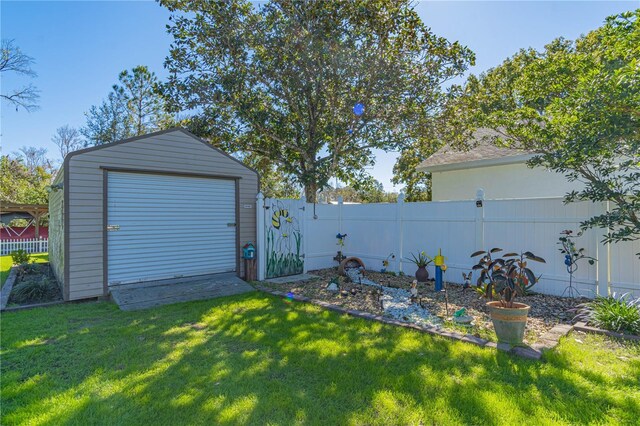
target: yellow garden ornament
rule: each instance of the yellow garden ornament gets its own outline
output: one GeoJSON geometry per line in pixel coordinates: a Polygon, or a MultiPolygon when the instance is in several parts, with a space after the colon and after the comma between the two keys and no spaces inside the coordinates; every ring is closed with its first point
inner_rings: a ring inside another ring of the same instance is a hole
{"type": "Polygon", "coordinates": [[[444,265],[444,257],[441,252],[441,250],[440,248],[438,253],[434,258],[434,265],[436,266],[440,266],[444,265]]]}

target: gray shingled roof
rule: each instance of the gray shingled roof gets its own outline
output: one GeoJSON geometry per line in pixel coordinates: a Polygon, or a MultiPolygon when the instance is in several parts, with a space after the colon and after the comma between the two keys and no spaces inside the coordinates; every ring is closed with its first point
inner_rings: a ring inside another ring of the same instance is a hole
{"type": "Polygon", "coordinates": [[[441,148],[425,160],[418,166],[418,170],[423,170],[440,166],[460,164],[484,160],[499,159],[520,156],[530,153],[528,151],[512,148],[499,147],[493,144],[488,138],[494,136],[499,136],[500,134],[494,130],[486,128],[479,128],[474,133],[468,144],[471,148],[468,150],[460,150],[453,147],[448,144],[441,148]]]}

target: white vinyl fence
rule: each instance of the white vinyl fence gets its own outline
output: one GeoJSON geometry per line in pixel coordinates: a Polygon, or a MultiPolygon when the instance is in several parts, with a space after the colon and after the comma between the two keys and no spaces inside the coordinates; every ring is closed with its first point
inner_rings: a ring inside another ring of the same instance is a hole
{"type": "MultiPolygon", "coordinates": [[[[304,271],[338,266],[333,257],[340,248],[337,244],[336,233],[347,234],[342,250],[345,255],[360,257],[369,270],[381,270],[383,260],[389,258],[389,270],[414,275],[416,268],[408,259],[414,253],[424,251],[432,257],[441,249],[448,267],[445,278],[448,282],[462,283],[462,272],[469,272],[477,259],[470,258],[470,254],[477,250],[499,247],[507,251],[529,251],[546,259],[545,265],[531,262],[532,270],[542,277],[535,290],[547,294],[561,295],[567,286],[569,277],[557,243],[561,231],[568,229],[578,231],[580,222],[607,208],[603,203],[575,203],[564,205],[562,198],[515,199],[505,200],[483,200],[480,192],[478,200],[408,203],[401,200],[395,204],[343,204],[331,205],[306,203],[299,225],[303,236],[304,271]]],[[[583,260],[574,276],[574,286],[583,295],[589,297],[599,294],[630,292],[640,297],[640,261],[636,253],[640,252],[640,241],[602,245],[602,230],[589,230],[576,240],[578,248],[584,247],[587,255],[598,259],[594,266],[583,260]]],[[[264,277],[264,262],[259,249],[264,246],[264,231],[258,233],[259,277],[264,277]]],[[[264,201],[258,196],[258,213],[260,217],[264,201]]],[[[434,275],[433,265],[429,265],[430,276],[434,275]]],[[[473,281],[477,280],[477,273],[473,273],[473,281]]]]}
{"type": "Polygon", "coordinates": [[[10,254],[13,251],[22,249],[30,253],[43,253],[48,252],[48,239],[39,239],[15,240],[0,240],[0,255],[3,256],[10,254]]]}

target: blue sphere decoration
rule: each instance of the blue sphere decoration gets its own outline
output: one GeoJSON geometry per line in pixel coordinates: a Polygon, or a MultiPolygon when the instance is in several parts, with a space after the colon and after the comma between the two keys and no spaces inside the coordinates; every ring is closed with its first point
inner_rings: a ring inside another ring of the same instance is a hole
{"type": "Polygon", "coordinates": [[[348,129],[347,132],[348,134],[352,134],[353,132],[353,130],[352,129],[348,129]]]}
{"type": "Polygon", "coordinates": [[[361,116],[364,112],[364,105],[361,103],[356,103],[353,108],[353,111],[356,116],[361,116]]]}

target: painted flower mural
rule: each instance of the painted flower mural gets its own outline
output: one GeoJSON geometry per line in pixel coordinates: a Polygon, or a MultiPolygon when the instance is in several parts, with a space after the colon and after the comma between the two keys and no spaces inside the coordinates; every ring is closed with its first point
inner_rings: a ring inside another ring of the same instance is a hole
{"type": "Polygon", "coordinates": [[[297,200],[276,200],[267,211],[271,214],[270,220],[267,221],[267,278],[271,278],[302,273],[304,261],[301,251],[302,236],[300,228],[300,223],[297,217],[292,213],[298,209],[291,205],[297,200]],[[294,207],[294,211],[290,208],[294,207]]]}

